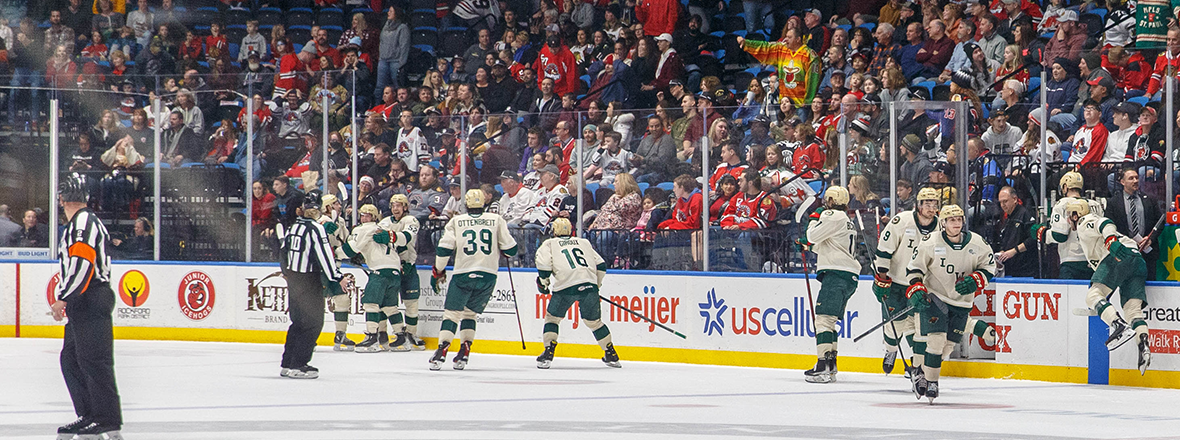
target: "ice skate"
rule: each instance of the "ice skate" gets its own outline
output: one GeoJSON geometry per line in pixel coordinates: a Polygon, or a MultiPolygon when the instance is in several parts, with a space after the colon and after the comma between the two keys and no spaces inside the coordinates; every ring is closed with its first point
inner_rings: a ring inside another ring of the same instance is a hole
{"type": "Polygon", "coordinates": [[[96,423],[89,423],[87,426],[80,428],[74,438],[80,440],[122,440],[123,438],[119,430],[121,428],[117,425],[112,425],[96,423]]]}
{"type": "Polygon", "coordinates": [[[347,337],[346,333],[342,331],[337,331],[335,334],[333,351],[354,351],[356,343],[347,337]]]}
{"type": "Polygon", "coordinates": [[[831,372],[829,368],[829,361],[826,357],[823,359],[818,359],[815,367],[804,372],[806,382],[813,383],[829,383],[832,381],[831,372]]]}
{"type": "Polygon", "coordinates": [[[78,432],[90,424],[89,420],[83,417],[79,417],[78,419],[68,424],[62,426],[57,429],[57,440],[72,440],[78,432]]]}
{"type": "Polygon", "coordinates": [[[280,377],[288,377],[292,368],[282,367],[280,371],[280,377]]]}
{"type": "Polygon", "coordinates": [[[895,364],[896,359],[898,355],[898,351],[889,351],[885,354],[882,365],[884,372],[888,375],[893,371],[895,364]]]}
{"type": "Polygon", "coordinates": [[[392,341],[387,344],[389,351],[394,352],[407,352],[411,350],[410,345],[405,332],[400,332],[396,333],[396,339],[392,341]]]}
{"type": "Polygon", "coordinates": [[[386,351],[390,349],[389,344],[389,335],[387,331],[382,331],[378,330],[377,337],[378,344],[381,349],[378,351],[386,351]]]}
{"type": "Polygon", "coordinates": [[[1119,318],[1109,326],[1110,332],[1106,344],[1109,351],[1112,351],[1120,347],[1131,340],[1135,333],[1133,329],[1131,329],[1123,319],[1119,318]]]}
{"type": "Polygon", "coordinates": [[[838,371],[837,364],[837,352],[834,350],[827,353],[826,357],[828,360],[828,365],[830,372],[830,382],[835,382],[838,371]]]}
{"type": "Polygon", "coordinates": [[[1148,334],[1140,334],[1138,345],[1139,350],[1138,363],[1138,368],[1141,374],[1141,376],[1144,375],[1151,362],[1151,354],[1148,334]]]}
{"type": "Polygon", "coordinates": [[[614,348],[613,344],[608,344],[604,352],[604,356],[601,360],[608,366],[614,368],[621,368],[618,355],[614,348]]]}
{"type": "Polygon", "coordinates": [[[923,370],[919,367],[915,367],[912,372],[910,378],[912,385],[912,390],[917,400],[919,400],[924,396],[928,390],[928,383],[924,376],[923,370]]]}
{"type": "Polygon", "coordinates": [[[446,356],[450,345],[450,341],[441,341],[430,361],[430,370],[435,371],[440,370],[443,362],[445,362],[446,356]]]}
{"type": "Polygon", "coordinates": [[[417,337],[413,334],[409,332],[403,332],[406,338],[413,351],[421,351],[425,350],[425,342],[417,337]]]}
{"type": "Polygon", "coordinates": [[[379,336],[374,333],[366,333],[364,340],[355,346],[355,353],[373,353],[383,351],[384,349],[380,343],[379,336]]]}
{"type": "Polygon", "coordinates": [[[463,370],[467,365],[469,358],[472,341],[463,341],[461,344],[460,349],[453,360],[454,364],[452,369],[459,370],[463,370]]]}
{"type": "Polygon", "coordinates": [[[553,342],[547,345],[543,353],[537,357],[537,368],[542,369],[549,369],[555,353],[556,342],[553,342]]]}
{"type": "Polygon", "coordinates": [[[927,383],[927,388],[925,392],[925,396],[929,399],[930,404],[933,404],[934,399],[939,396],[939,386],[938,381],[931,381],[927,383]]]}
{"type": "Polygon", "coordinates": [[[318,369],[309,365],[304,365],[303,367],[290,369],[288,373],[287,377],[293,379],[318,379],[318,369]]]}

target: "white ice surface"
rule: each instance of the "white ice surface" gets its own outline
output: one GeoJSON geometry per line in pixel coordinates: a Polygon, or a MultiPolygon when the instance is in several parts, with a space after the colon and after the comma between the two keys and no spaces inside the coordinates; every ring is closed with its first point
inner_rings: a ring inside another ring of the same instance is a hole
{"type": "MultiPolygon", "coordinates": [[[[906,378],[841,372],[837,384],[805,384],[801,371],[628,362],[622,349],[624,369],[610,369],[597,360],[560,358],[549,371],[536,370],[534,357],[474,354],[466,371],[428,371],[429,352],[365,354],[337,353],[320,346],[312,363],[322,371],[318,381],[279,378],[280,345],[116,340],[116,368],[125,422],[123,433],[127,439],[362,439],[393,438],[506,439],[542,438],[569,439],[864,438],[1162,438],[1178,435],[1180,390],[1150,389],[948,377],[941,381],[942,395],[933,406],[913,398],[906,378]]],[[[75,418],[57,363],[61,340],[0,338],[0,439],[52,439],[55,427],[75,418]]]]}

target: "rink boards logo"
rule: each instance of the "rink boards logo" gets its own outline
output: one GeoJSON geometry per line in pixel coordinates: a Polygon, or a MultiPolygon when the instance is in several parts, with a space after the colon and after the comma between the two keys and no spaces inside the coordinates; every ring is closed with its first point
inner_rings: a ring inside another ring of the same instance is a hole
{"type": "MultiPolygon", "coordinates": [[[[663,325],[673,325],[679,322],[678,311],[681,299],[677,297],[658,296],[656,286],[643,286],[641,295],[613,295],[607,298],[611,301],[643,315],[663,325]]],[[[649,333],[658,329],[655,325],[616,306],[603,301],[600,307],[609,307],[609,311],[604,310],[602,319],[607,322],[617,322],[642,323],[649,333]]],[[[552,295],[538,293],[535,297],[536,319],[543,319],[552,295]]],[[[580,303],[574,303],[565,314],[565,319],[570,321],[575,329],[582,325],[580,318],[580,303]]]]}
{"type": "MultiPolygon", "coordinates": [[[[815,335],[806,298],[797,296],[792,298],[790,306],[780,307],[739,306],[727,303],[714,288],[705,293],[705,302],[698,303],[700,314],[704,319],[703,334],[707,336],[725,336],[727,332],[732,335],[757,335],[813,338],[815,335]]],[[[843,319],[837,321],[836,329],[839,337],[850,338],[854,336],[852,322],[859,317],[859,311],[847,310],[843,319]]]]}
{"type": "Polygon", "coordinates": [[[286,313],[288,309],[288,288],[284,279],[281,275],[281,271],[277,271],[261,278],[246,278],[247,288],[247,297],[246,312],[265,312],[263,316],[249,316],[245,319],[256,321],[261,320],[269,324],[285,324],[289,322],[286,313]]]}
{"type": "Polygon", "coordinates": [[[116,316],[121,319],[143,320],[150,319],[151,310],[144,306],[150,294],[150,283],[146,275],[138,270],[130,270],[121,276],[118,283],[118,295],[120,299],[127,307],[120,307],[116,309],[116,316]]]}
{"type": "MultiPolygon", "coordinates": [[[[1063,295],[1059,292],[1034,292],[1015,290],[1007,290],[1003,295],[1001,302],[1002,311],[1005,317],[1010,320],[1034,322],[1056,322],[1060,320],[1060,302],[1063,295]]],[[[1016,339],[1011,338],[1012,325],[1003,325],[996,323],[995,327],[996,333],[996,342],[994,346],[990,346],[981,339],[976,338],[982,348],[1000,353],[1012,353],[1012,348],[1008,342],[1016,339]]]]}
{"type": "Polygon", "coordinates": [[[57,290],[59,283],[60,285],[61,278],[59,273],[55,273],[48,282],[46,292],[46,297],[48,305],[51,306],[57,302],[57,290]]]}
{"type": "Polygon", "coordinates": [[[212,279],[206,274],[200,271],[193,271],[184,276],[180,282],[178,290],[178,302],[182,313],[191,320],[202,320],[209,316],[214,306],[216,295],[212,279]]]}

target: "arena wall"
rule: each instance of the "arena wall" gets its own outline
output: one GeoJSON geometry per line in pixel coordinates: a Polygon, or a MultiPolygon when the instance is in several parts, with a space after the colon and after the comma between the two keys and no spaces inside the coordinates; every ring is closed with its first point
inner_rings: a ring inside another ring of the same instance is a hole
{"type": "MultiPolygon", "coordinates": [[[[622,357],[627,360],[800,369],[810,368],[816,361],[806,283],[801,275],[619,271],[606,276],[602,294],[688,336],[684,340],[604,302],[602,313],[622,357]]],[[[999,338],[994,348],[967,334],[967,344],[944,367],[944,375],[1152,387],[1180,388],[1180,284],[1150,283],[1148,314],[1154,358],[1150,371],[1141,377],[1136,369],[1136,351],[1128,346],[1109,354],[1105,348],[1106,326],[1096,317],[1075,315],[1074,311],[1085,307],[1086,282],[999,279],[977,298],[972,316],[996,325],[999,338]]],[[[119,296],[114,313],[116,338],[271,343],[282,343],[287,325],[285,283],[274,264],[210,264],[137,262],[114,264],[111,285],[119,296]]],[[[541,335],[546,298],[535,290],[535,270],[513,269],[512,283],[502,270],[492,299],[479,321],[475,352],[534,356],[542,350],[541,335]],[[515,311],[519,311],[527,349],[522,350],[515,311]],[[519,299],[513,303],[513,282],[519,299]]],[[[45,261],[0,264],[0,337],[61,338],[63,326],[49,316],[58,265],[45,261]]],[[[882,344],[879,332],[855,343],[851,340],[881,320],[881,308],[871,292],[871,278],[863,278],[839,326],[841,371],[880,372],[882,344]]],[[[420,333],[432,346],[440,326],[443,294],[429,288],[429,269],[418,270],[422,286],[420,333]]],[[[580,321],[565,320],[561,328],[559,356],[599,357],[602,353],[580,321]]],[[[350,311],[350,333],[358,341],[365,326],[357,293],[350,311]]],[[[333,328],[329,314],[319,344],[330,346],[333,328]]],[[[360,269],[345,269],[356,277],[360,290],[367,278],[360,269]]],[[[820,283],[811,278],[811,289],[817,293],[820,283]]]]}

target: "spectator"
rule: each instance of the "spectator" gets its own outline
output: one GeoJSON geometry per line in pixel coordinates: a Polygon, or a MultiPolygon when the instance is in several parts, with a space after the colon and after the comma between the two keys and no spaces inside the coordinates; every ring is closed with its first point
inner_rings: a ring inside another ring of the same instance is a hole
{"type": "MultiPolygon", "coordinates": [[[[101,33],[104,39],[108,39],[114,36],[118,30],[124,26],[124,15],[113,9],[113,0],[97,0],[96,5],[95,14],[92,19],[92,29],[101,33]]],[[[121,6],[124,2],[121,0],[119,2],[121,6]]]]}
{"type": "MultiPolygon", "coordinates": [[[[1129,102],[1120,102],[1112,108],[1112,119],[1115,129],[1108,134],[1105,153],[1102,158],[1102,162],[1123,162],[1128,154],[1131,138],[1135,133],[1140,112],[1140,108],[1137,104],[1129,102]]],[[[1114,174],[1109,174],[1112,189],[1115,181],[1114,174]]]]}
{"type": "Polygon", "coordinates": [[[597,215],[593,223],[588,227],[592,230],[600,230],[629,229],[634,227],[642,213],[643,205],[638,185],[629,174],[620,173],[614,181],[615,192],[607,200],[598,211],[597,215]]]}
{"type": "Polygon", "coordinates": [[[881,212],[876,210],[881,207],[881,198],[871,190],[869,180],[862,174],[850,176],[848,185],[850,200],[848,208],[855,211],[859,210],[875,212],[881,212]]]}
{"type": "Polygon", "coordinates": [[[676,147],[671,136],[665,130],[663,123],[658,116],[650,116],[647,121],[647,130],[631,158],[632,166],[636,167],[631,173],[637,177],[637,182],[653,184],[664,181],[667,176],[667,172],[675,160],[676,147]]]}
{"type": "MultiPolygon", "coordinates": [[[[684,67],[676,50],[672,48],[672,35],[665,33],[659,35],[655,38],[657,46],[660,52],[654,78],[651,82],[643,85],[640,89],[646,92],[663,91],[667,89],[671,80],[679,78],[684,74],[684,67]]],[[[654,99],[645,102],[649,105],[655,103],[654,99]]]]}
{"type": "Polygon", "coordinates": [[[516,220],[518,224],[530,207],[535,206],[537,195],[533,190],[526,188],[521,184],[522,180],[519,174],[509,170],[505,170],[499,176],[500,185],[503,189],[503,194],[499,201],[498,213],[507,221],[511,223],[516,220]]]}
{"type": "Polygon", "coordinates": [[[1101,76],[1087,82],[1090,87],[1090,99],[1099,103],[1100,113],[1100,121],[1106,126],[1108,131],[1114,130],[1114,124],[1112,118],[1112,112],[1114,107],[1119,101],[1111,94],[1114,90],[1114,81],[1108,76],[1101,76]]]}
{"type": "Polygon", "coordinates": [[[806,104],[819,88],[820,56],[813,50],[802,52],[798,51],[803,46],[802,29],[789,29],[784,32],[784,36],[781,42],[770,42],[748,41],[739,36],[736,43],[761,63],[775,66],[777,78],[778,92],[780,99],[791,99],[797,107],[806,104]],[[797,74],[805,71],[803,75],[797,74]]]}
{"type": "Polygon", "coordinates": [[[69,89],[76,88],[76,84],[75,79],[78,73],[77,66],[71,59],[67,46],[60,45],[55,48],[53,57],[47,60],[45,73],[46,83],[55,88],[62,89],[69,89]]]}
{"type": "Polygon", "coordinates": [[[377,185],[382,184],[389,174],[391,163],[394,158],[393,153],[394,149],[390,145],[383,143],[377,143],[373,150],[373,164],[365,171],[363,175],[371,177],[377,185]]]}
{"type": "Polygon", "coordinates": [[[703,197],[698,188],[696,180],[690,175],[682,174],[673,181],[673,192],[676,197],[676,203],[674,209],[669,218],[658,224],[657,229],[664,230],[700,230],[702,202],[703,197]]]}
{"type": "Polygon", "coordinates": [[[1102,67],[1114,77],[1117,93],[1129,98],[1139,96],[1145,92],[1153,69],[1145,60],[1141,51],[1128,52],[1121,47],[1112,47],[1102,58],[1102,67]]]}
{"type": "Polygon", "coordinates": [[[910,23],[906,29],[906,34],[907,45],[901,47],[897,54],[898,62],[906,79],[916,81],[920,77],[925,66],[917,60],[917,53],[922,50],[924,43],[924,33],[920,23],[910,23]]]}
{"type": "Polygon", "coordinates": [[[429,220],[437,217],[441,214],[449,196],[447,191],[438,180],[438,170],[429,165],[420,167],[418,185],[408,195],[410,207],[410,214],[417,218],[421,224],[429,220]]]}
{"type": "Polygon", "coordinates": [[[316,58],[321,59],[327,56],[332,62],[332,68],[343,65],[343,57],[339,51],[330,45],[328,38],[328,30],[321,28],[315,33],[314,40],[316,52],[316,58]]]}
{"type": "Polygon", "coordinates": [[[897,212],[907,211],[914,209],[915,201],[913,187],[913,183],[907,178],[902,177],[897,180],[896,187],[896,193],[894,198],[896,201],[897,212]]]}
{"type": "Polygon", "coordinates": [[[1083,102],[1083,111],[1084,125],[1065,142],[1073,144],[1073,148],[1068,158],[1069,162],[1084,165],[1101,161],[1105,154],[1108,132],[1107,128],[1101,123],[1101,105],[1092,99],[1083,102]]]}
{"type": "MultiPolygon", "coordinates": [[[[992,110],[989,121],[990,121],[990,128],[984,132],[981,137],[987,149],[996,154],[1005,155],[1021,154],[1019,141],[1023,135],[1022,130],[1018,127],[1008,123],[1007,109],[1001,108],[997,108],[992,110]]],[[[1011,158],[1003,158],[1002,163],[1011,163],[1011,158]]],[[[1010,166],[1008,171],[1011,171],[1010,166]]]]}
{"type": "MultiPolygon", "coordinates": [[[[63,18],[62,11],[55,10],[50,12],[49,20],[50,26],[45,32],[43,46],[45,52],[49,52],[55,49],[59,45],[67,46],[72,54],[75,43],[75,33],[74,29],[64,23],[63,18]]],[[[9,50],[12,51],[13,47],[9,46],[9,50]]]]}
{"type": "Polygon", "coordinates": [[[1025,92],[1025,88],[1024,83],[1011,79],[1004,82],[1004,86],[999,96],[1001,101],[999,105],[993,104],[993,109],[1003,107],[1006,109],[1007,119],[1010,124],[1020,127],[1026,127],[1029,109],[1029,105],[1020,101],[1025,92]]]}
{"type": "Polygon", "coordinates": [[[1050,113],[1049,120],[1068,130],[1072,129],[1076,121],[1073,111],[1077,98],[1080,81],[1077,77],[1080,73],[1075,62],[1065,58],[1057,58],[1051,65],[1051,77],[1044,86],[1047,94],[1047,102],[1050,113]]]}
{"type": "Polygon", "coordinates": [[[15,247],[32,248],[41,248],[48,247],[48,229],[46,225],[38,221],[36,211],[32,210],[28,210],[24,212],[22,226],[14,235],[11,241],[15,247]]]}
{"type": "Polygon", "coordinates": [[[371,59],[379,54],[380,38],[377,31],[369,27],[364,14],[360,12],[353,12],[351,19],[351,26],[342,33],[337,43],[337,47],[345,46],[352,43],[353,38],[360,38],[361,42],[358,45],[360,52],[364,53],[371,59]]]}
{"type": "Polygon", "coordinates": [[[131,12],[126,15],[126,25],[133,29],[136,41],[140,46],[145,47],[149,45],[152,36],[153,22],[155,18],[148,6],[148,0],[137,0],[137,9],[131,12]]]}
{"type": "Polygon", "coordinates": [[[922,46],[915,54],[915,61],[923,65],[917,75],[922,78],[936,78],[950,60],[955,43],[945,33],[945,26],[941,20],[931,20],[926,29],[928,35],[927,39],[923,41],[922,46]]]}
{"type": "Polygon", "coordinates": [[[273,180],[272,185],[272,189],[274,193],[274,202],[276,221],[288,225],[293,221],[296,215],[296,210],[301,204],[304,197],[304,193],[298,189],[290,186],[290,178],[285,175],[280,175],[273,180]]]}
{"type": "Polygon", "coordinates": [[[198,161],[203,156],[204,150],[198,137],[184,121],[184,114],[178,110],[174,110],[169,115],[169,128],[163,133],[161,161],[166,162],[173,167],[177,167],[182,163],[198,161]]]}
{"type": "Polygon", "coordinates": [[[71,171],[100,171],[104,169],[104,165],[100,158],[101,152],[94,144],[93,134],[83,133],[78,136],[77,147],[67,155],[62,157],[62,161],[61,168],[71,171]]]}
{"type": "Polygon", "coordinates": [[[1165,88],[1165,77],[1171,73],[1180,78],[1180,29],[1175,28],[1171,28],[1167,31],[1166,44],[1166,48],[1164,52],[1159,54],[1155,62],[1154,68],[1146,90],[1146,94],[1154,99],[1160,99],[1165,88]]]}
{"type": "Polygon", "coordinates": [[[150,222],[146,217],[140,217],[135,220],[133,228],[133,235],[126,239],[112,238],[111,243],[118,257],[122,259],[137,260],[144,260],[151,259],[154,248],[154,231],[150,222]]]}
{"type": "Polygon", "coordinates": [[[716,185],[716,191],[710,192],[711,200],[709,210],[709,215],[710,223],[716,225],[728,209],[730,204],[736,196],[739,190],[737,178],[729,174],[724,174],[718,181],[716,185]]]}
{"type": "Polygon", "coordinates": [[[274,98],[287,97],[290,91],[300,91],[306,88],[306,81],[303,76],[307,69],[302,59],[294,53],[289,39],[279,39],[274,44],[274,55],[279,61],[278,75],[274,85],[274,98]]]}
{"type": "Polygon", "coordinates": [[[730,142],[721,143],[720,154],[720,163],[716,166],[715,170],[709,180],[710,189],[716,190],[719,179],[723,176],[728,174],[737,178],[749,168],[749,165],[744,162],[741,155],[737,151],[737,142],[730,142]]]}
{"type": "Polygon", "coordinates": [[[1126,159],[1139,167],[1138,169],[1143,179],[1150,183],[1160,180],[1165,156],[1166,135],[1164,127],[1156,123],[1158,119],[1158,103],[1151,103],[1143,108],[1138,119],[1138,126],[1134,135],[1130,138],[1126,159]]]}
{"type": "Polygon", "coordinates": [[[911,133],[904,136],[901,141],[905,162],[899,167],[899,176],[907,179],[914,184],[920,186],[928,181],[932,165],[926,154],[919,154],[922,144],[921,139],[916,135],[911,133]]]}
{"type": "Polygon", "coordinates": [[[1153,247],[1154,241],[1152,235],[1153,227],[1162,215],[1156,200],[1140,192],[1140,176],[1134,168],[1124,168],[1118,174],[1121,191],[1116,191],[1108,198],[1106,212],[1109,219],[1115,226],[1118,232],[1134,240],[1148,265],[1148,279],[1156,279],[1155,271],[1160,254],[1158,245],[1153,247]]]}
{"type": "MultiPolygon", "coordinates": [[[[901,46],[893,41],[893,36],[895,29],[893,25],[888,22],[882,21],[877,27],[874,34],[877,43],[872,52],[872,58],[867,71],[870,75],[876,76],[885,70],[885,65],[888,59],[898,57],[901,46]]],[[[891,0],[883,9],[892,5],[897,0],[891,0]]]]}
{"type": "Polygon", "coordinates": [[[569,195],[568,189],[560,185],[561,173],[558,167],[549,163],[537,171],[539,176],[541,185],[537,193],[536,201],[532,207],[528,208],[518,222],[509,224],[512,226],[536,229],[541,229],[551,221],[561,210],[562,203],[565,197],[569,195]]]}
{"type": "Polygon", "coordinates": [[[121,138],[102,154],[100,158],[104,165],[109,169],[115,169],[122,168],[124,169],[137,168],[143,165],[144,157],[136,150],[136,141],[131,134],[123,134],[121,138]]]}
{"type": "MultiPolygon", "coordinates": [[[[62,10],[62,23],[71,29],[76,38],[81,39],[88,38],[89,32],[93,29],[92,16],[92,8],[85,8],[80,5],[80,0],[69,0],[69,6],[62,10]]],[[[73,47],[70,45],[71,53],[73,47]]]]}
{"type": "MultiPolygon", "coordinates": [[[[549,32],[546,41],[546,45],[541,49],[533,66],[535,72],[544,73],[539,76],[540,80],[549,79],[553,80],[553,93],[559,96],[563,96],[567,94],[576,94],[579,88],[575,61],[573,55],[566,46],[562,44],[561,37],[557,32],[549,32]]],[[[542,92],[545,85],[541,82],[542,92]]]]}
{"type": "Polygon", "coordinates": [[[0,248],[13,246],[15,239],[15,234],[23,228],[12,220],[9,213],[9,206],[4,204],[0,204],[0,248]]]}
{"type": "Polygon", "coordinates": [[[1072,11],[1062,12],[1058,19],[1059,27],[1045,47],[1044,56],[1046,60],[1052,60],[1061,57],[1076,61],[1080,58],[1086,38],[1086,31],[1084,27],[1079,25],[1077,14],[1072,11]]]}
{"type": "Polygon", "coordinates": [[[238,62],[245,63],[252,52],[256,52],[260,59],[269,59],[269,51],[266,38],[259,33],[259,24],[258,20],[248,20],[246,24],[247,34],[241,41],[239,48],[238,62]]]}
{"type": "Polygon", "coordinates": [[[822,178],[826,156],[823,150],[822,142],[816,135],[815,131],[810,124],[803,123],[796,126],[795,133],[796,138],[800,143],[800,147],[795,149],[792,156],[792,172],[809,181],[822,178]]]}
{"type": "Polygon", "coordinates": [[[968,69],[972,63],[971,55],[967,50],[967,45],[970,44],[978,47],[978,42],[973,39],[975,26],[972,22],[963,20],[960,24],[957,30],[955,40],[958,41],[947,64],[938,78],[938,82],[944,82],[949,81],[952,74],[959,70],[968,69]]]}
{"type": "Polygon", "coordinates": [[[675,0],[639,0],[634,7],[635,18],[643,25],[644,35],[653,37],[665,33],[670,34],[676,31],[676,23],[680,16],[680,2],[675,0]]]}
{"type": "Polygon", "coordinates": [[[614,185],[615,179],[619,176],[626,174],[628,179],[634,180],[630,175],[633,158],[632,153],[621,148],[621,135],[615,131],[607,132],[603,140],[603,148],[598,162],[587,169],[586,174],[599,177],[602,185],[614,185]]]}
{"type": "Polygon", "coordinates": [[[1030,234],[1029,227],[1037,221],[1030,209],[1022,204],[1014,188],[1010,186],[1005,186],[999,191],[998,202],[1002,212],[999,225],[994,230],[994,236],[987,239],[996,255],[996,261],[1002,265],[1006,277],[1034,277],[1038,272],[1038,257],[1036,253],[1037,246],[1036,237],[1030,234]]]}

